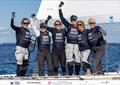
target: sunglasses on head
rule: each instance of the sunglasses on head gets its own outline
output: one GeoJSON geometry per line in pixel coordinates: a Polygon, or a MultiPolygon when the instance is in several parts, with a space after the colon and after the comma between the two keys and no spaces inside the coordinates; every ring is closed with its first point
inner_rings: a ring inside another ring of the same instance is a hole
{"type": "Polygon", "coordinates": [[[95,24],[95,22],[91,22],[88,24],[95,24]]]}

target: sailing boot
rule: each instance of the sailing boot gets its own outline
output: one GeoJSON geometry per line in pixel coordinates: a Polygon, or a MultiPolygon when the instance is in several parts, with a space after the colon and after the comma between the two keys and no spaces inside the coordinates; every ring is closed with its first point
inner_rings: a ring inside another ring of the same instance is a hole
{"type": "Polygon", "coordinates": [[[28,60],[23,60],[22,71],[22,76],[26,76],[25,75],[28,69],[28,60]]]}
{"type": "Polygon", "coordinates": [[[67,69],[68,67],[68,73],[69,75],[73,75],[73,66],[74,62],[72,61],[73,62],[68,62],[67,69]]]}
{"type": "Polygon", "coordinates": [[[17,65],[17,71],[16,69],[17,76],[22,76],[22,65],[17,65]]]}
{"type": "Polygon", "coordinates": [[[83,65],[83,69],[85,73],[85,75],[91,75],[90,65],[88,63],[84,62],[82,62],[83,65]]]}
{"type": "Polygon", "coordinates": [[[78,75],[79,75],[80,69],[80,63],[75,63],[75,74],[78,75]]]}
{"type": "Polygon", "coordinates": [[[54,67],[54,76],[58,76],[58,67],[54,67]]]}
{"type": "Polygon", "coordinates": [[[66,67],[62,67],[62,72],[63,76],[66,75],[66,67]]]}

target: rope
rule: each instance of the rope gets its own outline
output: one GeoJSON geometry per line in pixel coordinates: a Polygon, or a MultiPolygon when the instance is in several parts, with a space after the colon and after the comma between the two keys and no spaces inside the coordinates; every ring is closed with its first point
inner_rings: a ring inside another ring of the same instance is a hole
{"type": "MultiPolygon", "coordinates": [[[[106,67],[103,69],[101,70],[105,70],[107,68],[109,68],[117,64],[119,64],[120,66],[120,61],[119,61],[115,63],[112,63],[114,64],[107,66],[109,67],[106,67]]],[[[91,77],[91,75],[88,75],[88,76],[83,79],[86,79],[88,78],[91,77]]],[[[100,69],[99,71],[98,71],[95,73],[93,74],[96,74],[101,71],[100,69]]],[[[92,77],[92,78],[93,78],[94,77],[92,77]]]]}
{"type": "Polygon", "coordinates": [[[108,49],[107,51],[108,45],[107,43],[106,46],[106,54],[105,52],[106,56],[106,58],[105,56],[106,60],[107,70],[108,73],[108,56],[107,55],[108,51],[107,53],[108,49]]]}
{"type": "Polygon", "coordinates": [[[120,49],[114,48],[113,46],[109,47],[115,50],[117,50],[118,53],[120,53],[120,49]]]}
{"type": "MultiPolygon", "coordinates": [[[[120,68],[120,61],[117,62],[110,65],[108,65],[108,58],[107,53],[108,55],[107,47],[108,49],[108,44],[106,44],[106,63],[107,67],[103,67],[102,71],[103,70],[107,69],[107,73],[108,72],[108,68],[112,67],[117,64],[118,64],[118,67],[117,72],[119,72],[120,68]]],[[[111,46],[110,48],[114,49],[115,51],[116,49],[119,54],[120,50],[111,46]]],[[[89,77],[92,75],[89,75],[85,78],[84,79],[90,78],[89,77]]],[[[99,72],[93,73],[96,74],[98,73],[102,70],[97,71],[99,72]]],[[[92,76],[92,78],[93,78],[93,77],[92,76]]]]}

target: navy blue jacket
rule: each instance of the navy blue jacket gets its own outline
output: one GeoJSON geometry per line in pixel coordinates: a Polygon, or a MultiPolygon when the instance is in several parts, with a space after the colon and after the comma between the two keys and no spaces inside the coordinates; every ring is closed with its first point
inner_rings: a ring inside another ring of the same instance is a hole
{"type": "Polygon", "coordinates": [[[50,40],[51,42],[50,36],[48,31],[42,32],[40,30],[40,34],[37,38],[38,50],[41,51],[50,51],[50,40]]]}
{"type": "Polygon", "coordinates": [[[80,51],[84,51],[85,50],[90,49],[88,36],[89,30],[87,29],[86,28],[83,32],[79,31],[78,38],[78,44],[80,51]]]}
{"type": "Polygon", "coordinates": [[[95,28],[90,29],[88,37],[90,42],[90,46],[92,47],[93,46],[100,46],[106,43],[106,42],[103,37],[102,32],[99,30],[102,29],[100,26],[95,26],[95,28]]]}
{"type": "Polygon", "coordinates": [[[30,44],[30,40],[31,36],[29,30],[27,28],[19,27],[15,26],[14,23],[14,19],[12,17],[11,21],[11,25],[12,29],[16,32],[16,45],[19,46],[26,48],[28,48],[30,44]]]}
{"type": "Polygon", "coordinates": [[[78,29],[68,22],[63,16],[62,10],[60,8],[59,10],[59,16],[62,22],[63,23],[67,30],[67,43],[76,44],[78,44],[78,40],[77,42],[78,38],[78,29]]]}
{"type": "MultiPolygon", "coordinates": [[[[60,30],[55,29],[57,28],[47,26],[47,30],[52,33],[53,46],[53,50],[64,50],[65,48],[66,32],[66,29],[65,28],[61,28],[60,30]]],[[[46,20],[45,22],[47,25],[48,21],[48,20],[46,20]]]]}

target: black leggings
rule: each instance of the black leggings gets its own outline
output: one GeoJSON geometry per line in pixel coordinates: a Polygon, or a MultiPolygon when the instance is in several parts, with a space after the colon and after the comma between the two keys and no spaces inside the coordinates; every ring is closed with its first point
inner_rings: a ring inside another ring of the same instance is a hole
{"type": "Polygon", "coordinates": [[[66,59],[65,54],[65,50],[63,49],[64,50],[56,51],[58,50],[53,50],[52,57],[54,69],[54,73],[57,75],[58,74],[58,70],[59,64],[60,63],[62,70],[63,76],[66,72],[66,68],[65,63],[66,59]]]}

